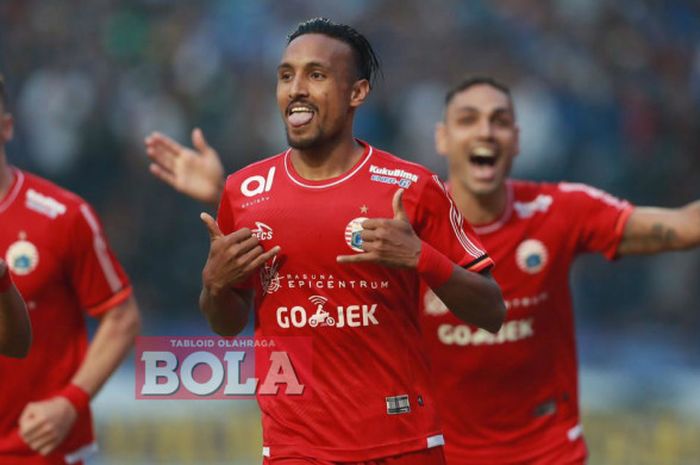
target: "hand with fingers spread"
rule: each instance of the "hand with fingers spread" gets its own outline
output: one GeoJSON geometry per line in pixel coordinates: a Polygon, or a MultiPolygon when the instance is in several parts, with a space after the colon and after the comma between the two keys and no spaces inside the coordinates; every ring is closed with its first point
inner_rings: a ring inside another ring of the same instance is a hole
{"type": "Polygon", "coordinates": [[[145,139],[147,154],[151,161],[149,168],[152,174],[178,191],[196,200],[215,205],[217,204],[224,185],[224,168],[216,151],[208,145],[200,128],[195,128],[192,132],[192,142],[195,150],[186,147],[158,132],[153,133],[145,139]]]}
{"type": "Polygon", "coordinates": [[[70,431],[77,418],[77,412],[71,403],[65,397],[57,396],[50,399],[27,404],[22,413],[19,420],[19,429],[20,435],[30,448],[42,455],[46,456],[56,449],[64,440],[70,431]]]}
{"type": "Polygon", "coordinates": [[[416,268],[418,264],[422,242],[413,229],[403,206],[402,197],[405,189],[398,189],[394,195],[392,201],[394,217],[390,219],[383,219],[377,218],[367,220],[361,224],[363,229],[361,233],[363,253],[352,255],[342,255],[337,257],[338,263],[375,263],[390,267],[416,268]]]}
{"type": "Polygon", "coordinates": [[[242,283],[246,281],[250,274],[279,252],[280,247],[276,246],[265,252],[257,239],[248,228],[243,228],[227,235],[223,234],[215,220],[208,213],[202,213],[200,217],[207,227],[210,238],[210,251],[202,274],[204,287],[215,295],[223,290],[242,283]]]}

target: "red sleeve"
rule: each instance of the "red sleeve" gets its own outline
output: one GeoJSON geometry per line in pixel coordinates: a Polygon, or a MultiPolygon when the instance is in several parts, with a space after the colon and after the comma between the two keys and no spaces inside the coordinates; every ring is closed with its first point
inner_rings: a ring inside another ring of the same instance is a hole
{"type": "Polygon", "coordinates": [[[230,204],[230,197],[227,189],[225,189],[221,197],[218,209],[217,218],[217,222],[221,231],[225,235],[229,234],[234,231],[234,222],[233,213],[230,204]]]}
{"type": "Polygon", "coordinates": [[[127,276],[111,250],[104,234],[102,226],[93,209],[87,203],[81,203],[69,218],[69,229],[66,235],[70,245],[67,249],[71,252],[67,259],[69,279],[81,307],[91,316],[98,316],[124,302],[131,294],[131,287],[127,276]]]}
{"type": "Polygon", "coordinates": [[[482,272],[492,267],[494,263],[487,253],[471,227],[467,224],[447,191],[437,175],[433,175],[425,184],[417,199],[413,225],[420,238],[444,254],[454,262],[468,270],[476,272],[482,272]]]}
{"type": "Polygon", "coordinates": [[[575,215],[576,227],[576,244],[578,252],[596,252],[600,253],[610,260],[616,258],[617,250],[623,234],[626,223],[634,207],[628,202],[617,198],[603,191],[584,184],[560,183],[558,187],[560,191],[566,194],[566,207],[568,211],[575,215]]]}
{"type": "MultiPolygon", "coordinates": [[[[217,222],[221,231],[224,235],[228,235],[236,230],[233,213],[231,206],[231,197],[226,188],[221,197],[217,214],[217,222]]],[[[253,287],[253,278],[255,274],[254,272],[246,281],[232,287],[238,289],[249,289],[253,287]]]]}

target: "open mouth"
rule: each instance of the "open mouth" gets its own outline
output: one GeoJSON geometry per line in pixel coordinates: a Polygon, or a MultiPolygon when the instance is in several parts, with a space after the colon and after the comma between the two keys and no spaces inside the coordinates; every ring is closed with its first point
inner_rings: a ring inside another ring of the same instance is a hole
{"type": "Polygon", "coordinates": [[[477,146],[470,152],[469,159],[470,163],[479,166],[485,166],[492,167],[496,164],[497,158],[495,149],[485,146],[477,146]]]}
{"type": "Polygon", "coordinates": [[[290,106],[287,111],[287,120],[291,126],[296,128],[301,127],[309,123],[313,118],[315,114],[314,108],[307,104],[295,103],[290,106]]]}

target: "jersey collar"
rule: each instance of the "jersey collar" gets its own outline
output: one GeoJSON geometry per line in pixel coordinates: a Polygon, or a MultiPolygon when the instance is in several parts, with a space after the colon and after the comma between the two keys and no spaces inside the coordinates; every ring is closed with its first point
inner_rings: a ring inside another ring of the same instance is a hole
{"type": "Polygon", "coordinates": [[[11,205],[18,195],[23,185],[24,181],[24,174],[19,170],[13,167],[10,167],[10,171],[13,176],[13,180],[4,198],[0,199],[0,213],[4,212],[11,205]]]}
{"type": "Polygon", "coordinates": [[[285,152],[283,161],[286,174],[291,181],[298,186],[310,189],[322,189],[338,185],[348,180],[363,168],[367,162],[371,157],[373,153],[373,147],[362,140],[356,139],[358,143],[364,146],[364,152],[359,161],[348,171],[336,177],[328,179],[316,181],[303,178],[297,173],[292,164],[290,155],[291,148],[285,152]]]}

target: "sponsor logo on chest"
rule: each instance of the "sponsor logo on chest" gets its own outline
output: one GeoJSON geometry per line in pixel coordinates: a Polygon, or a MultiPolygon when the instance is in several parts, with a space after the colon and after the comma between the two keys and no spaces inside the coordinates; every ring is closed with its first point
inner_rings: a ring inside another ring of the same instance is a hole
{"type": "Polygon", "coordinates": [[[353,328],[379,325],[376,314],[377,310],[377,304],[363,304],[343,306],[337,306],[333,312],[326,308],[328,298],[318,295],[313,295],[308,298],[310,305],[302,306],[297,305],[291,307],[281,306],[276,309],[276,319],[279,327],[284,328],[294,327],[299,328],[308,326],[313,328],[326,326],[340,328],[349,327],[353,328]]]}

